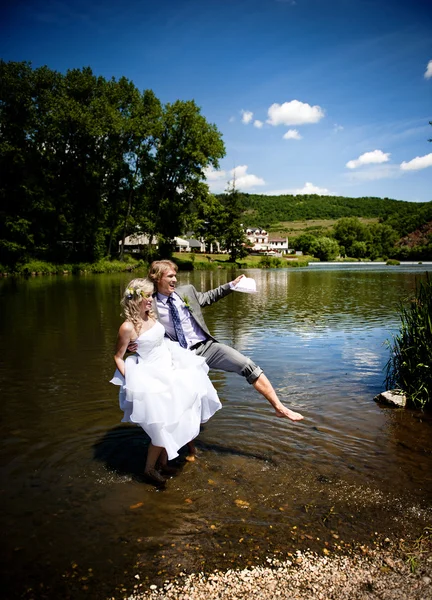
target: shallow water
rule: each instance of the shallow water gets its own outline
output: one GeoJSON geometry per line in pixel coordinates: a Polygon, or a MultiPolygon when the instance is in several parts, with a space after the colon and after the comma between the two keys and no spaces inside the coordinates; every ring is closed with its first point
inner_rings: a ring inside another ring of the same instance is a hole
{"type": "MultiPolygon", "coordinates": [[[[180,470],[162,492],[141,481],[147,440],[141,429],[121,424],[116,388],[108,383],[114,370],[112,354],[120,319],[119,298],[129,276],[117,275],[0,280],[0,387],[3,404],[1,431],[1,527],[5,534],[1,566],[7,598],[109,597],[147,582],[160,581],[182,571],[258,563],[270,552],[285,554],[301,547],[343,549],[346,544],[371,540],[375,535],[404,534],[407,521],[423,526],[431,518],[432,478],[432,419],[420,412],[385,408],[375,403],[373,397],[383,389],[384,367],[390,353],[384,343],[399,328],[398,302],[412,294],[416,282],[430,267],[420,265],[408,267],[353,267],[247,271],[257,282],[258,294],[234,294],[205,309],[206,321],[215,336],[252,357],[264,370],[285,403],[304,414],[306,420],[296,424],[275,418],[270,406],[239,376],[212,371],[211,375],[224,407],[203,429],[198,441],[200,459],[192,464],[179,460],[180,470]]],[[[181,283],[191,282],[199,289],[209,289],[235,277],[236,273],[217,271],[179,274],[181,283]]]]}

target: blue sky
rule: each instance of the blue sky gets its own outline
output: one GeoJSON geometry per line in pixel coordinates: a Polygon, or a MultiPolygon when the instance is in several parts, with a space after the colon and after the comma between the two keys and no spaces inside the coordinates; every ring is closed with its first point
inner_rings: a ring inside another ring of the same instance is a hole
{"type": "Polygon", "coordinates": [[[342,195],[351,197],[376,196],[411,201],[432,201],[432,126],[432,0],[160,0],[156,2],[104,0],[17,0],[2,4],[0,11],[0,57],[8,61],[30,61],[35,68],[45,64],[58,71],[89,66],[98,75],[130,78],[140,90],[151,88],[163,103],[194,98],[208,121],[216,124],[223,137],[227,152],[218,172],[207,172],[211,191],[223,191],[235,173],[236,187],[250,193],[313,193],[342,195]]]}

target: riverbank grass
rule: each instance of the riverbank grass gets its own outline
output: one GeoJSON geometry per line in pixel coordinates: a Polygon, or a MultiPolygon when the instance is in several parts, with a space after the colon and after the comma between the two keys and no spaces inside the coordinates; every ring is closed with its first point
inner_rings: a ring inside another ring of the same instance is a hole
{"type": "Polygon", "coordinates": [[[406,307],[403,303],[400,308],[400,316],[401,324],[399,333],[393,337],[393,343],[387,342],[391,350],[391,355],[386,367],[386,385],[390,388],[400,389],[406,396],[409,405],[422,408],[432,408],[432,282],[427,274],[426,280],[417,283],[414,296],[406,307]]]}
{"type": "Polygon", "coordinates": [[[205,254],[197,253],[177,252],[173,254],[173,260],[178,265],[180,270],[232,269],[275,268],[300,267],[306,266],[312,261],[318,260],[310,256],[303,256],[299,257],[294,255],[279,257],[261,256],[249,255],[236,262],[231,262],[228,254],[205,254]]]}
{"type": "MultiPolygon", "coordinates": [[[[103,259],[95,263],[71,263],[59,264],[33,259],[19,263],[13,267],[6,267],[0,264],[0,274],[7,275],[30,276],[44,275],[102,273],[128,272],[138,269],[148,270],[149,263],[142,259],[138,259],[127,253],[122,261],[118,260],[103,259]]],[[[318,260],[310,256],[297,257],[293,256],[274,257],[266,256],[248,256],[240,261],[232,262],[227,254],[203,254],[182,252],[174,253],[172,259],[178,266],[180,271],[224,269],[282,268],[293,267],[306,267],[309,263],[318,260]]]]}
{"type": "Polygon", "coordinates": [[[71,263],[59,264],[38,260],[31,260],[17,264],[12,268],[1,267],[0,271],[7,274],[24,276],[71,274],[104,273],[129,272],[139,268],[147,268],[148,264],[142,260],[137,260],[127,255],[124,261],[104,259],[94,263],[71,263]]]}

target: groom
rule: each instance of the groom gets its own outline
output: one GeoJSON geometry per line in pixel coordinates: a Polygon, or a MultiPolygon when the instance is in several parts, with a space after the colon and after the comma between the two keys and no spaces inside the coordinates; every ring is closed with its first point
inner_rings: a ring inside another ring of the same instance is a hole
{"type": "Polygon", "coordinates": [[[215,289],[204,292],[199,292],[191,285],[176,286],[177,280],[176,276],[178,268],[171,260],[160,260],[152,263],[147,277],[154,282],[156,291],[153,297],[153,307],[169,338],[178,342],[181,346],[194,350],[196,354],[205,358],[209,367],[242,375],[274,408],[278,417],[285,418],[295,421],[303,419],[302,415],[287,408],[281,403],[272,385],[260,367],[255,365],[253,361],[233,348],[219,342],[212,336],[207,327],[200,308],[209,305],[230,294],[243,275],[238,276],[234,281],[222,285],[215,289]]]}

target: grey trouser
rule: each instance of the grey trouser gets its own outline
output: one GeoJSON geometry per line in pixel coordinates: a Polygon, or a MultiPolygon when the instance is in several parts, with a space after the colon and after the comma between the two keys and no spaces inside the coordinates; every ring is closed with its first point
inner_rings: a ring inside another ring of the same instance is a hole
{"type": "Polygon", "coordinates": [[[210,340],[201,344],[194,350],[197,355],[205,358],[209,368],[217,369],[229,372],[234,372],[245,377],[249,384],[253,384],[263,372],[261,368],[254,363],[253,361],[236,350],[225,344],[210,340]]]}

